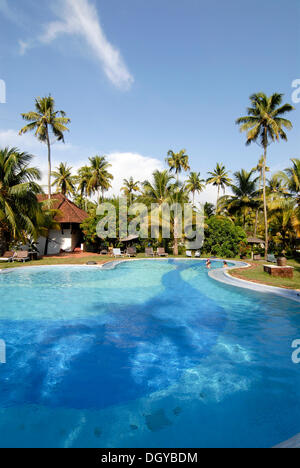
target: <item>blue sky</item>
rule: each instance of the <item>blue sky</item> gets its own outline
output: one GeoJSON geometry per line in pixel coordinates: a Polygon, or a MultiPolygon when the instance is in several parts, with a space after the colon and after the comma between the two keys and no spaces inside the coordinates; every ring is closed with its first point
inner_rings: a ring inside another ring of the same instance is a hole
{"type": "MultiPolygon", "coordinates": [[[[167,151],[185,148],[190,156],[192,170],[201,171],[203,178],[218,162],[222,162],[233,172],[241,167],[252,168],[260,156],[260,148],[256,145],[250,148],[245,147],[245,136],[240,134],[233,121],[245,113],[249,95],[257,91],[285,93],[285,101],[291,102],[292,81],[300,77],[299,33],[300,11],[300,0],[251,0],[209,0],[150,0],[58,0],[37,2],[33,0],[0,0],[0,79],[5,80],[7,88],[6,104],[0,104],[0,145],[16,145],[36,155],[36,164],[46,168],[45,150],[32,136],[18,137],[16,131],[22,127],[21,113],[32,109],[34,97],[50,93],[55,97],[58,107],[64,109],[72,121],[65,145],[57,144],[53,145],[53,162],[66,161],[76,169],[91,156],[104,153],[111,160],[115,177],[114,190],[118,189],[123,178],[133,174],[139,181],[149,177],[154,169],[163,167],[167,151]]],[[[295,128],[289,135],[289,142],[271,145],[269,152],[269,164],[275,170],[286,167],[290,157],[300,157],[299,144],[299,104],[290,116],[295,128]]],[[[201,198],[213,201],[216,195],[210,188],[201,198]]]]}

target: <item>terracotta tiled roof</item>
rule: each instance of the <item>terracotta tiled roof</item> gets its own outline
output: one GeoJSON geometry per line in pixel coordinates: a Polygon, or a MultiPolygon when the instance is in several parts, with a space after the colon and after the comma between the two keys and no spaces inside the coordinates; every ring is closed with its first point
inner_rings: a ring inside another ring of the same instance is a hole
{"type": "MultiPolygon", "coordinates": [[[[51,195],[52,205],[51,203],[51,208],[60,211],[60,215],[56,216],[55,220],[60,223],[68,223],[81,224],[88,217],[87,213],[79,208],[65,196],[59,193],[51,195]]],[[[45,201],[48,199],[48,195],[43,194],[37,196],[39,202],[45,201]]]]}

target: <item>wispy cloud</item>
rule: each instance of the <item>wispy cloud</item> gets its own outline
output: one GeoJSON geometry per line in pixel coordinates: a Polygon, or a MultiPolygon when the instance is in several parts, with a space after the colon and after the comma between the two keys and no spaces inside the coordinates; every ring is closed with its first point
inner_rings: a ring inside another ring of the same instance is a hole
{"type": "Polygon", "coordinates": [[[20,53],[23,54],[37,43],[42,44],[49,44],[62,35],[76,36],[83,39],[93,54],[100,63],[108,79],[116,86],[122,89],[128,89],[135,80],[129,71],[121,55],[120,51],[109,42],[102,28],[97,10],[90,0],[59,0],[54,8],[54,12],[59,20],[48,23],[45,27],[43,34],[34,41],[19,41],[20,53]]]}

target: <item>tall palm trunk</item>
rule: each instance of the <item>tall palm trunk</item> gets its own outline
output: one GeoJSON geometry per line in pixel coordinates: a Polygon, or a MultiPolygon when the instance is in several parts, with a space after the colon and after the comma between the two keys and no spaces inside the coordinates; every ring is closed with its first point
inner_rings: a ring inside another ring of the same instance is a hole
{"type": "Polygon", "coordinates": [[[46,136],[48,151],[48,198],[50,201],[51,197],[51,146],[49,137],[48,126],[46,128],[46,136]]]}
{"type": "Polygon", "coordinates": [[[267,151],[267,147],[265,144],[264,150],[264,154],[263,173],[263,195],[264,209],[265,229],[265,260],[267,260],[268,250],[268,244],[269,240],[268,231],[268,217],[267,210],[266,189],[266,171],[267,151]]]}
{"type": "MultiPolygon", "coordinates": [[[[259,208],[257,208],[256,213],[255,226],[254,233],[254,237],[258,236],[257,235],[258,222],[259,210],[260,212],[259,208]]],[[[259,193],[261,190],[261,185],[263,176],[262,171],[263,171],[261,168],[260,172],[259,185],[259,193]]]]}
{"type": "Polygon", "coordinates": [[[218,190],[217,199],[216,210],[217,215],[218,213],[219,204],[220,192],[220,185],[218,185],[218,190]]]}

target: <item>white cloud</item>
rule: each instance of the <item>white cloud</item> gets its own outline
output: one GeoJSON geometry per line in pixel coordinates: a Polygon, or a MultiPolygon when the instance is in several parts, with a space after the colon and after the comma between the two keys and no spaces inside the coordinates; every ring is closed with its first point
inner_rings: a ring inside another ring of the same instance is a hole
{"type": "MultiPolygon", "coordinates": [[[[123,185],[123,180],[133,177],[135,181],[142,182],[147,179],[151,179],[152,175],[155,170],[162,170],[165,168],[163,162],[155,158],[135,153],[127,152],[115,152],[107,154],[107,159],[112,166],[110,171],[114,177],[112,184],[112,189],[106,194],[110,196],[118,195],[123,185]]],[[[26,151],[35,155],[33,165],[39,167],[42,173],[42,180],[41,184],[46,190],[47,182],[47,150],[46,145],[40,143],[32,133],[19,136],[17,131],[13,129],[3,130],[0,129],[0,149],[7,146],[20,148],[22,151],[26,151]]],[[[52,148],[52,167],[55,168],[61,161],[65,162],[73,168],[74,175],[80,167],[88,164],[88,155],[93,155],[97,153],[92,149],[85,149],[69,144],[56,143],[52,148]],[[84,160],[82,155],[87,155],[84,160]]],[[[216,204],[217,194],[217,189],[211,185],[208,185],[203,192],[195,197],[196,203],[203,203],[208,202],[216,204]]],[[[231,193],[228,189],[226,193],[231,193]]]]}
{"type": "MultiPolygon", "coordinates": [[[[154,171],[163,169],[163,163],[158,159],[141,155],[136,153],[126,152],[114,152],[107,155],[107,159],[112,166],[110,170],[114,177],[112,184],[112,189],[107,193],[111,196],[118,195],[120,190],[123,185],[123,179],[128,179],[132,176],[135,180],[142,182],[147,179],[150,179],[154,171]]],[[[29,152],[34,155],[33,165],[39,167],[42,173],[42,186],[46,189],[47,181],[47,149],[46,145],[39,142],[31,132],[20,137],[15,129],[0,130],[0,148],[8,147],[16,147],[23,151],[29,152]]],[[[55,168],[61,161],[65,162],[73,168],[74,175],[80,167],[88,164],[88,157],[97,153],[92,149],[85,149],[69,144],[56,143],[52,148],[52,167],[55,168]],[[83,159],[83,155],[87,157],[83,159]]]]}
{"type": "MultiPolygon", "coordinates": [[[[103,68],[106,75],[111,82],[116,86],[120,88],[127,89],[130,87],[134,80],[123,60],[119,50],[108,41],[101,25],[97,11],[95,7],[90,0],[59,0],[54,9],[55,13],[59,19],[47,24],[43,34],[37,38],[37,43],[49,44],[62,35],[76,36],[83,39],[103,68]]],[[[23,54],[35,44],[31,40],[26,41],[19,41],[20,49],[20,53],[23,54]]]]}
{"type": "Polygon", "coordinates": [[[152,175],[155,170],[162,170],[163,166],[162,162],[155,158],[148,157],[133,153],[113,153],[108,155],[107,159],[112,166],[110,171],[114,177],[112,184],[112,189],[107,193],[110,195],[118,195],[123,185],[123,180],[133,177],[135,181],[143,182],[147,179],[151,179],[152,175]]]}

